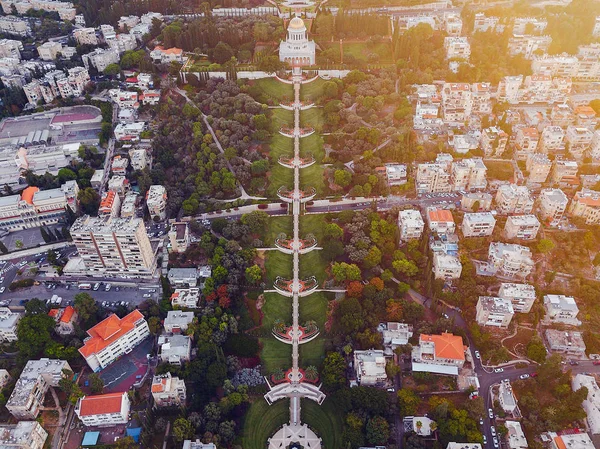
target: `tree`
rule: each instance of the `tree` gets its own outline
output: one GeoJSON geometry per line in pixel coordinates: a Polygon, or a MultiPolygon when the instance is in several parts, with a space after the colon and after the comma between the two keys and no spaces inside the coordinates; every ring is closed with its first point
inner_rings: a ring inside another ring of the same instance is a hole
{"type": "Polygon", "coordinates": [[[393,261],[392,265],[395,270],[400,274],[404,274],[406,276],[411,277],[416,275],[419,271],[417,267],[414,262],[406,259],[397,260],[393,261]]]}
{"type": "Polygon", "coordinates": [[[15,246],[18,250],[19,249],[23,248],[24,244],[22,241],[23,240],[16,240],[15,242],[15,246]]]}
{"type": "Polygon", "coordinates": [[[50,264],[55,265],[58,259],[58,255],[55,250],[50,249],[47,253],[47,259],[49,263],[50,264]]]}
{"type": "Polygon", "coordinates": [[[537,248],[540,253],[544,254],[548,253],[554,249],[555,245],[553,241],[549,239],[541,239],[537,245],[537,248]]]}
{"type": "Polygon", "coordinates": [[[81,189],[78,195],[79,202],[83,213],[91,215],[96,215],[100,204],[100,197],[96,190],[90,187],[86,187],[88,188],[81,189]]]}
{"type": "Polygon", "coordinates": [[[20,320],[17,326],[17,337],[18,339],[16,344],[22,356],[30,359],[43,352],[46,346],[51,340],[51,334],[56,323],[53,318],[45,314],[37,314],[33,315],[26,315],[20,320]]]}
{"type": "Polygon", "coordinates": [[[480,207],[480,203],[477,199],[473,204],[471,208],[473,213],[479,211],[480,207]]]}
{"type": "Polygon", "coordinates": [[[332,265],[332,272],[334,279],[338,282],[351,281],[357,281],[361,279],[361,272],[358,266],[354,264],[348,264],[344,262],[338,263],[337,262],[332,265]]]}
{"type": "Polygon", "coordinates": [[[116,442],[113,447],[115,448],[113,449],[134,449],[138,447],[139,445],[137,444],[132,436],[125,436],[127,437],[122,437],[118,438],[116,442]]]}
{"type": "Polygon", "coordinates": [[[345,170],[336,170],[334,173],[334,183],[343,188],[348,186],[350,184],[352,177],[351,173],[345,170]]]}
{"type": "Polygon", "coordinates": [[[178,417],[175,421],[173,425],[173,429],[172,430],[174,438],[177,442],[181,442],[187,439],[191,439],[193,437],[195,429],[190,421],[183,417],[178,417]]]}
{"type": "Polygon", "coordinates": [[[246,268],[245,273],[245,277],[247,282],[254,285],[258,284],[262,278],[262,269],[257,265],[255,264],[250,267],[246,268]]]}
{"type": "Polygon", "coordinates": [[[380,416],[375,416],[367,421],[366,428],[367,439],[370,444],[376,446],[385,445],[389,439],[390,434],[389,429],[389,424],[386,419],[380,416]]]}
{"type": "Polygon", "coordinates": [[[148,319],[148,324],[149,330],[152,335],[156,335],[160,332],[161,328],[161,322],[160,318],[156,316],[153,316],[148,319]]]}
{"type": "Polygon", "coordinates": [[[358,298],[363,295],[362,294],[363,290],[364,287],[362,283],[358,281],[353,281],[348,284],[347,288],[346,293],[348,297],[353,297],[358,298]]]}
{"type": "Polygon", "coordinates": [[[220,422],[219,426],[218,433],[224,443],[231,443],[235,438],[235,429],[236,423],[232,420],[228,421],[220,422]]]}
{"type": "Polygon", "coordinates": [[[242,215],[241,220],[242,224],[249,226],[251,232],[260,234],[264,233],[269,217],[268,213],[258,210],[257,210],[250,213],[242,215]]]}
{"type": "Polygon", "coordinates": [[[49,243],[51,240],[51,239],[48,233],[44,227],[40,227],[40,232],[43,239],[45,243],[49,243]]]}
{"type": "Polygon", "coordinates": [[[535,335],[527,344],[527,357],[539,363],[545,362],[547,354],[544,344],[539,336],[535,335]]]}
{"type": "Polygon", "coordinates": [[[323,363],[322,376],[322,380],[325,387],[329,389],[336,389],[345,385],[346,381],[345,373],[346,365],[345,361],[341,354],[335,352],[331,352],[326,357],[323,363]]]}
{"type": "Polygon", "coordinates": [[[325,229],[324,234],[326,238],[341,239],[343,236],[344,232],[342,228],[338,225],[335,223],[330,223],[326,225],[325,229]]]}
{"type": "Polygon", "coordinates": [[[380,249],[376,246],[372,246],[369,250],[368,254],[366,256],[363,260],[364,268],[369,269],[373,268],[381,263],[382,257],[382,253],[380,249]]]}
{"type": "Polygon", "coordinates": [[[267,73],[273,73],[277,72],[281,70],[285,67],[285,63],[279,60],[279,57],[275,55],[271,55],[269,56],[265,56],[259,59],[257,64],[257,68],[259,71],[263,71],[267,73]]]}
{"type": "Polygon", "coordinates": [[[87,293],[79,293],[74,296],[74,307],[82,321],[87,321],[96,314],[98,309],[97,304],[93,297],[87,293]]]}
{"type": "Polygon", "coordinates": [[[399,390],[397,394],[399,410],[402,416],[410,416],[415,414],[421,402],[420,398],[414,391],[409,389],[404,388],[399,390]]]}
{"type": "Polygon", "coordinates": [[[109,76],[113,76],[117,75],[120,71],[121,69],[119,65],[114,63],[113,64],[109,64],[103,71],[104,75],[109,76]]]}
{"type": "Polygon", "coordinates": [[[590,101],[589,105],[595,112],[597,116],[600,116],[600,99],[595,99],[590,101]]]}
{"type": "Polygon", "coordinates": [[[102,392],[104,388],[104,383],[100,376],[96,373],[93,373],[88,376],[88,379],[90,383],[90,388],[92,392],[93,393],[97,394],[102,393],[102,392]]]}
{"type": "Polygon", "coordinates": [[[42,300],[38,298],[33,298],[25,304],[25,311],[26,315],[47,314],[48,310],[47,304],[42,300]]]}

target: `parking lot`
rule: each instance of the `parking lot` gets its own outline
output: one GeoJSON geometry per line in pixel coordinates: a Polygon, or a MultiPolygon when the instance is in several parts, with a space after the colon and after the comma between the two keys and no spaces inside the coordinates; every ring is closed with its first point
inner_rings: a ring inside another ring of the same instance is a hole
{"type": "MultiPolygon", "coordinates": [[[[23,244],[23,248],[28,248],[35,247],[40,244],[45,244],[45,243],[41,235],[40,228],[35,228],[31,229],[27,229],[19,231],[12,231],[9,235],[2,237],[2,241],[10,251],[17,249],[16,243],[19,239],[23,244]]],[[[56,228],[52,227],[50,228],[53,232],[56,228]]]]}

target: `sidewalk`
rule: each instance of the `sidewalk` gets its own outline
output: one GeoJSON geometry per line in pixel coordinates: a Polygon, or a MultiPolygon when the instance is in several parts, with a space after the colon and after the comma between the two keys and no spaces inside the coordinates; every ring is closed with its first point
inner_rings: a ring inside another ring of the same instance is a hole
{"type": "Polygon", "coordinates": [[[38,246],[39,247],[30,248],[19,251],[14,251],[7,254],[0,255],[0,260],[10,260],[33,255],[42,252],[44,253],[52,249],[58,249],[74,245],[72,244],[74,243],[66,241],[68,242],[61,242],[38,246]]]}

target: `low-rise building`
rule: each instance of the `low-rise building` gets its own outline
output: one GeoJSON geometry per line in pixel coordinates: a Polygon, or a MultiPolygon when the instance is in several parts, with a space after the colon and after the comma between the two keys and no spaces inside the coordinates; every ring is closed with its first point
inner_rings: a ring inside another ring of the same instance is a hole
{"type": "Polygon", "coordinates": [[[41,60],[46,61],[53,61],[57,59],[58,55],[61,51],[62,47],[61,43],[57,42],[48,41],[37,47],[38,54],[41,60]]]}
{"type": "Polygon", "coordinates": [[[128,180],[125,176],[120,175],[116,175],[109,178],[107,186],[109,191],[113,191],[121,198],[125,196],[128,192],[130,188],[130,184],[128,180]]]}
{"type": "Polygon", "coordinates": [[[114,191],[108,190],[103,193],[100,203],[98,211],[98,216],[120,217],[119,216],[121,205],[121,201],[118,195],[114,191]]]}
{"type": "Polygon", "coordinates": [[[430,231],[441,235],[448,234],[452,234],[455,232],[456,228],[453,216],[451,211],[447,209],[443,209],[433,206],[432,206],[427,209],[427,221],[430,231]]]}
{"type": "Polygon", "coordinates": [[[163,363],[168,363],[174,365],[180,365],[191,360],[191,355],[192,339],[188,336],[177,334],[171,335],[173,336],[163,335],[159,336],[158,341],[159,350],[158,355],[159,360],[163,363]]]}
{"type": "Polygon", "coordinates": [[[546,28],[548,23],[547,20],[531,17],[515,17],[513,24],[513,33],[517,35],[528,34],[532,32],[537,33],[542,33],[546,28]]]}
{"type": "Polygon", "coordinates": [[[565,134],[564,130],[559,126],[546,126],[542,131],[538,147],[539,151],[543,153],[553,153],[563,151],[565,148],[564,140],[565,134]]]}
{"type": "Polygon", "coordinates": [[[381,331],[383,338],[384,352],[386,356],[391,356],[396,348],[408,344],[409,339],[413,336],[413,330],[412,326],[404,323],[392,322],[387,322],[381,331]]]}
{"type": "Polygon", "coordinates": [[[142,104],[145,105],[156,105],[160,102],[161,94],[159,90],[146,90],[141,94],[139,98],[142,104]]]}
{"type": "Polygon", "coordinates": [[[169,240],[171,247],[171,251],[176,252],[185,252],[190,245],[190,241],[189,226],[187,222],[175,222],[171,224],[170,229],[168,233],[169,240]]]}
{"type": "Polygon", "coordinates": [[[138,203],[139,195],[134,192],[130,192],[125,195],[121,205],[120,216],[123,218],[135,217],[135,211],[138,203]]]}
{"type": "MultiPolygon", "coordinates": [[[[600,434],[600,390],[595,378],[594,376],[583,374],[576,374],[572,379],[572,390],[575,392],[585,386],[588,391],[587,397],[582,401],[582,406],[586,413],[586,419],[588,426],[590,432],[594,435],[600,434]]],[[[564,447],[572,447],[571,445],[564,447]]]]}
{"type": "Polygon", "coordinates": [[[171,297],[172,307],[185,308],[198,308],[198,303],[200,296],[200,288],[176,288],[171,297]]]}
{"type": "Polygon", "coordinates": [[[529,313],[536,299],[535,287],[529,284],[507,283],[501,283],[498,295],[500,297],[511,301],[514,311],[520,313],[529,313]]]}
{"type": "Polygon", "coordinates": [[[80,420],[85,426],[106,427],[122,424],[126,424],[129,420],[129,416],[131,405],[127,392],[120,392],[116,393],[112,393],[89,396],[84,396],[80,398],[75,408],[75,412],[80,420]]]}
{"type": "Polygon", "coordinates": [[[116,175],[125,176],[129,165],[129,159],[119,155],[115,155],[112,161],[111,168],[111,172],[116,175]]]}
{"type": "Polygon", "coordinates": [[[142,148],[133,148],[129,151],[129,155],[131,160],[131,165],[134,170],[142,170],[150,165],[151,157],[146,149],[142,148]]]}
{"type": "Polygon", "coordinates": [[[0,426],[0,447],[3,449],[43,449],[48,435],[44,428],[36,421],[20,421],[15,424],[4,424],[0,426]]]}
{"type": "Polygon", "coordinates": [[[501,406],[505,413],[514,413],[517,408],[517,401],[515,397],[509,380],[505,379],[500,382],[498,394],[499,402],[501,406]]]}
{"type": "Polygon", "coordinates": [[[121,109],[126,108],[136,109],[139,108],[138,93],[134,91],[126,91],[118,89],[110,89],[109,94],[111,101],[121,108],[121,109]]]}
{"type": "Polygon", "coordinates": [[[557,225],[563,217],[568,205],[568,198],[562,190],[549,188],[547,189],[542,189],[538,198],[538,211],[540,216],[543,221],[552,225],[557,225]]]}
{"type": "Polygon", "coordinates": [[[7,307],[0,307],[0,342],[12,342],[17,341],[17,327],[19,322],[22,317],[22,314],[13,312],[7,307]]]}
{"type": "Polygon", "coordinates": [[[202,443],[200,439],[195,440],[197,441],[188,440],[184,440],[183,444],[182,449],[216,449],[216,445],[213,443],[202,443]]]}
{"type": "Polygon", "coordinates": [[[419,239],[423,233],[424,227],[424,222],[420,212],[418,210],[411,209],[400,211],[398,217],[398,224],[400,231],[400,241],[407,241],[413,239],[419,239]]]}
{"type": "Polygon", "coordinates": [[[552,38],[548,36],[517,35],[513,35],[513,37],[509,38],[508,48],[509,54],[512,57],[521,54],[527,59],[531,59],[536,51],[540,51],[546,53],[552,42],[552,38]]]}
{"type": "Polygon", "coordinates": [[[96,68],[99,72],[103,72],[109,65],[114,64],[118,64],[120,60],[120,57],[118,52],[111,49],[110,50],[106,50],[98,48],[93,51],[87,54],[82,55],[82,58],[85,68],[89,70],[92,66],[96,68]]]}
{"type": "Polygon", "coordinates": [[[570,434],[565,433],[560,436],[553,432],[549,432],[548,434],[550,437],[551,442],[550,449],[595,449],[595,446],[592,441],[590,437],[587,433],[582,432],[570,434]]]}
{"type": "Polygon", "coordinates": [[[170,285],[177,287],[183,286],[196,287],[198,283],[198,279],[199,275],[197,268],[170,268],[167,275],[170,285]]]}
{"type": "Polygon", "coordinates": [[[0,388],[3,388],[7,386],[12,379],[12,378],[9,373],[6,369],[0,369],[0,388]]]}
{"type": "Polygon", "coordinates": [[[557,295],[552,294],[544,296],[543,301],[545,312],[545,318],[553,323],[557,323],[578,326],[582,323],[577,318],[579,310],[574,298],[563,295],[557,295]]]}
{"type": "Polygon", "coordinates": [[[505,425],[508,431],[507,434],[507,445],[509,449],[529,449],[528,443],[525,436],[521,426],[520,422],[516,421],[510,421],[506,420],[505,425]]]}
{"type": "Polygon", "coordinates": [[[516,215],[507,217],[505,227],[503,232],[503,236],[508,239],[515,239],[530,240],[535,239],[540,228],[540,223],[535,215],[530,214],[528,215],[516,215]]]}
{"type": "Polygon", "coordinates": [[[490,127],[485,129],[484,129],[481,135],[481,147],[486,157],[501,157],[505,150],[508,140],[508,134],[501,129],[496,127],[490,127]]]}
{"type": "Polygon", "coordinates": [[[589,130],[593,132],[598,124],[598,119],[595,110],[588,105],[581,105],[576,107],[574,112],[576,121],[576,126],[588,128],[589,130]]]}
{"type": "Polygon", "coordinates": [[[183,50],[175,47],[167,49],[161,46],[157,46],[150,52],[150,56],[153,62],[163,64],[168,64],[172,62],[176,62],[183,63],[183,50]]]}
{"type": "Polygon", "coordinates": [[[552,162],[545,153],[531,153],[527,156],[526,165],[526,169],[529,173],[528,180],[528,184],[540,184],[546,182],[552,167],[552,162]]]}
{"type": "Polygon", "coordinates": [[[600,192],[588,189],[583,189],[576,193],[571,202],[568,212],[571,217],[579,217],[585,219],[587,225],[600,223],[600,192]]]}
{"type": "Polygon", "coordinates": [[[180,407],[185,406],[186,400],[186,388],[184,380],[177,377],[173,377],[169,371],[168,373],[161,375],[155,375],[152,380],[151,391],[155,407],[180,407]]]}
{"type": "Polygon", "coordinates": [[[593,131],[585,127],[579,126],[568,126],[565,137],[566,147],[571,155],[578,161],[581,161],[588,152],[592,143],[593,135],[593,131]]]}
{"type": "Polygon", "coordinates": [[[440,374],[457,375],[459,370],[463,367],[465,360],[465,352],[467,348],[464,344],[461,336],[457,336],[450,333],[443,333],[440,335],[435,335],[421,334],[419,338],[419,345],[414,347],[412,353],[412,368],[413,372],[428,372],[440,374]]]}
{"type": "Polygon", "coordinates": [[[371,349],[372,350],[354,350],[354,367],[357,383],[362,386],[379,386],[387,383],[386,362],[383,351],[371,349]]]}
{"type": "Polygon", "coordinates": [[[531,250],[527,247],[515,244],[510,244],[498,242],[494,242],[490,244],[488,254],[488,268],[493,274],[509,278],[517,278],[524,279],[533,271],[534,263],[531,254],[531,250]]]}
{"type": "Polygon", "coordinates": [[[16,36],[25,37],[29,36],[31,33],[31,28],[28,21],[24,19],[15,16],[10,15],[6,16],[0,17],[0,32],[3,33],[16,36]]]}
{"type": "Polygon", "coordinates": [[[194,313],[190,311],[171,310],[167,314],[167,316],[164,321],[164,326],[165,332],[172,333],[184,333],[187,331],[189,324],[193,323],[194,317],[194,313]]]}
{"type": "Polygon", "coordinates": [[[57,387],[61,379],[65,376],[63,370],[73,371],[67,361],[61,360],[44,358],[39,360],[32,360],[28,361],[15,385],[13,391],[6,404],[6,408],[16,419],[21,420],[28,419],[33,420],[37,418],[44,401],[45,396],[50,386],[57,387]]]}
{"type": "Polygon", "coordinates": [[[469,60],[471,52],[470,44],[467,37],[459,37],[447,36],[444,41],[444,47],[446,51],[446,60],[469,60]]]}
{"type": "Polygon", "coordinates": [[[407,166],[404,164],[387,163],[389,164],[385,164],[385,168],[387,181],[389,186],[393,186],[406,184],[407,180],[407,166]]]}
{"type": "Polygon", "coordinates": [[[0,230],[15,231],[31,228],[56,224],[65,219],[68,202],[64,191],[60,188],[46,190],[42,191],[37,187],[30,186],[23,190],[20,194],[7,196],[0,198],[0,230]]]}
{"type": "Polygon", "coordinates": [[[446,448],[447,449],[482,449],[482,447],[480,443],[467,443],[449,442],[446,448]]]}
{"type": "Polygon", "coordinates": [[[586,347],[581,333],[573,331],[566,331],[554,329],[547,329],[545,332],[546,341],[548,342],[548,346],[551,352],[555,352],[570,356],[585,358],[586,347]]]}
{"type": "Polygon", "coordinates": [[[120,123],[115,127],[114,134],[115,138],[119,141],[124,142],[136,142],[140,140],[141,133],[145,130],[146,126],[146,122],[134,122],[132,123],[120,123]]]}
{"type": "Polygon", "coordinates": [[[436,279],[443,279],[447,280],[460,278],[462,270],[462,265],[458,257],[441,252],[434,252],[433,257],[433,271],[436,279]]]}
{"type": "Polygon", "coordinates": [[[489,211],[491,208],[493,199],[492,195],[486,192],[467,192],[462,195],[461,200],[461,208],[466,211],[471,211],[475,212],[482,211],[489,211]]]}
{"type": "Polygon", "coordinates": [[[462,232],[464,237],[476,237],[491,236],[493,232],[496,222],[493,214],[489,212],[478,212],[474,213],[465,213],[463,218],[462,227],[462,232]]]}
{"type": "Polygon", "coordinates": [[[73,36],[79,45],[90,45],[94,46],[98,45],[98,39],[96,35],[96,32],[94,28],[78,28],[73,31],[73,36]]]}
{"type": "Polygon", "coordinates": [[[61,335],[68,335],[72,334],[75,330],[74,326],[77,320],[78,315],[76,311],[73,306],[69,305],[65,308],[63,308],[57,323],[56,332],[61,335]]]}
{"type": "Polygon", "coordinates": [[[491,326],[503,328],[508,328],[514,314],[512,303],[509,299],[486,296],[479,296],[478,302],[476,308],[476,319],[477,323],[483,326],[491,326]]]}
{"type": "Polygon", "coordinates": [[[499,214],[529,214],[532,212],[534,201],[530,194],[529,189],[525,186],[521,186],[514,184],[506,184],[500,186],[495,197],[496,205],[496,209],[499,214]]]}
{"type": "Polygon", "coordinates": [[[121,319],[114,313],[87,331],[89,337],[84,340],[84,345],[78,350],[85,359],[92,371],[97,372],[103,369],[114,362],[119,357],[130,352],[145,339],[150,335],[148,325],[142,314],[136,309],[121,319]]]}
{"type": "Polygon", "coordinates": [[[537,148],[539,141],[540,136],[536,128],[530,127],[526,127],[522,128],[518,128],[515,139],[515,153],[516,159],[521,160],[526,160],[528,155],[535,152],[537,148]]]}
{"type": "Polygon", "coordinates": [[[150,214],[153,219],[157,216],[159,220],[164,220],[166,217],[167,193],[166,188],[161,185],[151,185],[146,195],[146,203],[150,214]]]}
{"type": "Polygon", "coordinates": [[[570,187],[575,187],[578,183],[577,177],[578,167],[577,161],[560,159],[556,158],[554,162],[551,174],[550,182],[555,185],[570,187]]]}

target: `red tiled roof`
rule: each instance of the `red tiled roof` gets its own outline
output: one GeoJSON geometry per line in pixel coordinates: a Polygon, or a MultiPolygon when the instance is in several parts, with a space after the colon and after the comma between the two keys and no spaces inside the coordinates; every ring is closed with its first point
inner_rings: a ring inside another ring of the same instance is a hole
{"type": "Polygon", "coordinates": [[[55,318],[56,318],[59,312],[59,309],[51,309],[48,313],[49,316],[55,318]]]}
{"type": "Polygon", "coordinates": [[[30,186],[23,190],[22,194],[21,195],[21,199],[29,204],[33,204],[33,198],[35,194],[39,191],[39,188],[37,187],[30,186]]]}
{"type": "Polygon", "coordinates": [[[151,392],[161,392],[165,390],[166,382],[167,384],[167,380],[168,379],[165,378],[161,379],[160,383],[153,383],[151,388],[151,392]]]}
{"type": "Polygon", "coordinates": [[[85,396],[80,400],[79,409],[79,416],[87,416],[117,413],[121,411],[123,396],[128,393],[124,392],[121,392],[119,393],[113,393],[91,396],[85,396]]]}
{"type": "Polygon", "coordinates": [[[428,211],[428,213],[430,221],[435,222],[452,222],[453,224],[454,220],[452,214],[449,210],[439,209],[433,209],[428,211]]]}
{"type": "Polygon", "coordinates": [[[75,311],[73,307],[69,305],[65,309],[61,318],[60,321],[64,323],[69,323],[74,315],[75,311]]]}
{"type": "Polygon", "coordinates": [[[435,346],[435,354],[436,358],[444,359],[465,360],[465,354],[464,356],[465,347],[463,343],[462,337],[454,335],[450,333],[444,333],[440,335],[433,335],[421,334],[419,339],[424,341],[433,342],[435,346]]]}
{"type": "Polygon", "coordinates": [[[133,328],[135,324],[138,320],[143,319],[143,315],[136,309],[121,319],[117,315],[113,314],[90,329],[87,332],[90,337],[78,351],[86,358],[93,354],[97,353],[121,337],[133,328]]]}

